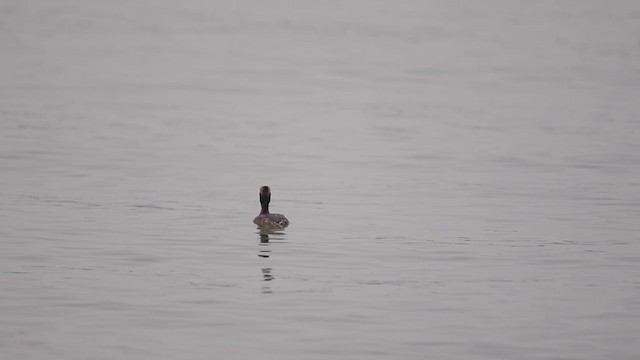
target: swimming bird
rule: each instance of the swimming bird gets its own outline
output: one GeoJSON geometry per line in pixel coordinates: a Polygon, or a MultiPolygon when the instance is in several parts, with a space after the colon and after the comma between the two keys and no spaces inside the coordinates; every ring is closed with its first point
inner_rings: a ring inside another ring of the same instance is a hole
{"type": "Polygon", "coordinates": [[[269,213],[269,206],[271,195],[271,189],[267,186],[262,186],[259,191],[259,197],[261,205],[261,211],[259,215],[252,221],[261,228],[266,228],[281,229],[286,227],[289,225],[289,221],[284,215],[280,214],[275,214],[269,213]]]}

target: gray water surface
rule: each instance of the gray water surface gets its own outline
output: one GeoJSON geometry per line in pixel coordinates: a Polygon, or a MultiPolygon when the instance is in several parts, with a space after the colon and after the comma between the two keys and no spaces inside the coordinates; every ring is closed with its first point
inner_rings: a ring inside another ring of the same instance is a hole
{"type": "Polygon", "coordinates": [[[400,1],[150,1],[0,1],[0,354],[6,359],[640,359],[640,7],[636,1],[400,1]],[[261,235],[251,222],[259,210],[257,190],[262,184],[273,187],[272,210],[286,214],[292,225],[283,232],[261,235]]]}

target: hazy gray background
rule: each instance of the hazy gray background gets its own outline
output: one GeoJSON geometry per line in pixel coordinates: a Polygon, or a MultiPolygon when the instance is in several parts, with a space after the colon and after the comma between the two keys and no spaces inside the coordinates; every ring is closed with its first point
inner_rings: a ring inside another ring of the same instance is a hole
{"type": "Polygon", "coordinates": [[[640,6],[636,1],[127,1],[0,0],[0,353],[10,359],[640,359],[640,6]],[[272,210],[286,214],[293,225],[262,246],[251,219],[259,212],[257,187],[267,184],[273,187],[272,210]]]}

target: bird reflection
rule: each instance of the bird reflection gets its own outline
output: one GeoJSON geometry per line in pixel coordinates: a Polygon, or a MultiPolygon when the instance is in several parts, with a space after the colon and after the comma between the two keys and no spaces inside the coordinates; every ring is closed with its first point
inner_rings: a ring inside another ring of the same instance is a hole
{"type": "Polygon", "coordinates": [[[263,280],[266,281],[270,281],[274,279],[274,278],[271,274],[271,270],[273,269],[266,267],[268,268],[262,268],[263,280]]]}
{"type": "Polygon", "coordinates": [[[266,258],[270,257],[271,250],[270,247],[270,241],[273,237],[273,240],[284,240],[285,237],[281,236],[286,234],[280,230],[276,230],[271,228],[259,228],[258,235],[259,233],[259,251],[258,256],[261,257],[266,258]]]}
{"type": "Polygon", "coordinates": [[[270,251],[269,244],[269,233],[265,231],[261,230],[259,233],[260,242],[259,245],[259,251],[258,256],[264,258],[268,258],[270,255],[271,249],[270,251]]]}
{"type": "Polygon", "coordinates": [[[262,268],[263,281],[266,283],[262,287],[262,293],[267,294],[273,293],[272,292],[271,287],[269,283],[267,283],[271,281],[275,278],[271,275],[271,268],[267,267],[268,268],[262,268]]]}
{"type": "MultiPolygon", "coordinates": [[[[259,247],[258,256],[262,258],[269,258],[271,254],[271,249],[270,240],[275,240],[278,242],[284,240],[284,232],[271,228],[259,228],[259,230],[257,233],[259,236],[259,247]]],[[[264,267],[261,269],[262,273],[262,279],[264,283],[262,288],[262,292],[266,294],[272,293],[270,282],[276,278],[272,274],[272,267],[264,267]]]]}

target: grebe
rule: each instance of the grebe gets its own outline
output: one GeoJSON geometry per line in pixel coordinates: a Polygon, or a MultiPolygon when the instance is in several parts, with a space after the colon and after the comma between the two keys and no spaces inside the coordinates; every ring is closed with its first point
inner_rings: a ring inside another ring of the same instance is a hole
{"type": "Polygon", "coordinates": [[[284,215],[280,214],[273,214],[269,213],[269,206],[271,194],[271,189],[267,186],[262,186],[259,191],[259,195],[261,206],[261,213],[252,221],[261,228],[272,228],[281,229],[286,227],[289,225],[289,221],[284,215]]]}

